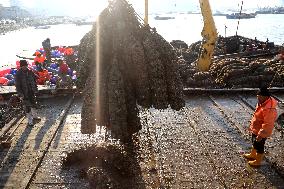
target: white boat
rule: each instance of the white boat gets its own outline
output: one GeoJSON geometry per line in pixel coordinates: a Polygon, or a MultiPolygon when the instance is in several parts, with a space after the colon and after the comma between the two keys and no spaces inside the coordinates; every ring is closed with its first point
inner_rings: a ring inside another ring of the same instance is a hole
{"type": "Polygon", "coordinates": [[[258,14],[254,13],[240,13],[242,14],[238,13],[234,13],[230,14],[227,14],[226,17],[228,19],[245,19],[256,18],[254,17],[258,14]]]}
{"type": "Polygon", "coordinates": [[[154,19],[157,20],[164,20],[175,19],[175,17],[163,16],[155,16],[154,19]]]}
{"type": "Polygon", "coordinates": [[[52,26],[46,25],[42,25],[44,26],[36,26],[35,29],[48,29],[52,26]]]}

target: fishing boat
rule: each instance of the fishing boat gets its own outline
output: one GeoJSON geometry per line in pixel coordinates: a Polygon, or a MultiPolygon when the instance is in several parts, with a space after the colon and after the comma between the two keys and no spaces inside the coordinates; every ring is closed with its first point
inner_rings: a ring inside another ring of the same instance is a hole
{"type": "Polygon", "coordinates": [[[231,14],[227,14],[226,17],[228,19],[245,19],[256,18],[254,17],[258,14],[254,13],[233,13],[231,14]]]}
{"type": "Polygon", "coordinates": [[[219,11],[217,11],[212,15],[215,16],[225,16],[228,15],[219,11]]]}
{"type": "Polygon", "coordinates": [[[52,26],[47,25],[44,25],[40,26],[36,26],[35,29],[48,29],[52,26]]]}
{"type": "Polygon", "coordinates": [[[94,22],[92,21],[79,21],[77,22],[74,23],[78,26],[85,25],[93,25],[94,22]]]}
{"type": "Polygon", "coordinates": [[[157,20],[164,20],[175,19],[175,17],[161,16],[155,16],[154,19],[157,20]]]}

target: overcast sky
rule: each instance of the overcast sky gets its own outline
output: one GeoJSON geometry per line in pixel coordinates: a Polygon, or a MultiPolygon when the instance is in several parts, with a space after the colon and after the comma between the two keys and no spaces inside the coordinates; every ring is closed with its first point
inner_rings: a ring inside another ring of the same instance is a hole
{"type": "MultiPolygon", "coordinates": [[[[28,8],[32,8],[41,11],[50,15],[67,15],[74,16],[93,15],[97,15],[103,8],[107,6],[107,0],[11,0],[22,6],[28,8]]],[[[150,13],[161,12],[178,11],[182,11],[186,12],[199,10],[199,5],[198,0],[149,0],[149,9],[150,13]]],[[[270,7],[277,6],[284,6],[284,0],[243,0],[244,4],[242,8],[247,9],[270,6],[270,7]]],[[[210,0],[211,8],[212,6],[213,11],[219,10],[230,9],[234,9],[238,10],[241,9],[237,6],[241,3],[241,0],[210,0]]],[[[135,9],[139,13],[143,13],[144,9],[144,0],[127,0],[132,3],[135,9]]],[[[0,0],[0,4],[7,6],[11,5],[9,0],[0,0]]]]}

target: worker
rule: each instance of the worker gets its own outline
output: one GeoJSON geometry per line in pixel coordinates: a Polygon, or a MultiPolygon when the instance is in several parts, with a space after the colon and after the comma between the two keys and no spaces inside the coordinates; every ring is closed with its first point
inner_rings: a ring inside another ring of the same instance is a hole
{"type": "Polygon", "coordinates": [[[252,134],[252,144],[253,144],[251,152],[247,154],[244,154],[244,157],[249,160],[248,163],[252,166],[260,166],[263,158],[264,156],[264,148],[266,139],[271,136],[277,116],[277,109],[276,111],[277,102],[271,95],[267,88],[265,87],[261,87],[257,94],[258,105],[257,103],[256,109],[252,118],[249,130],[252,134]]]}
{"type": "Polygon", "coordinates": [[[59,64],[59,70],[58,74],[60,79],[59,79],[58,83],[58,87],[62,88],[66,88],[65,87],[70,85],[71,83],[70,76],[68,74],[69,67],[67,63],[64,61],[60,59],[58,62],[59,64]]]}
{"type": "Polygon", "coordinates": [[[51,46],[50,39],[48,38],[42,42],[42,46],[45,52],[45,55],[48,63],[51,63],[51,46]]]}
{"type": "Polygon", "coordinates": [[[64,55],[66,55],[66,56],[74,54],[74,52],[73,48],[69,47],[65,49],[64,55]]]}
{"type": "Polygon", "coordinates": [[[36,112],[35,109],[37,104],[35,95],[38,91],[37,85],[36,82],[36,77],[34,73],[30,70],[28,68],[28,64],[26,60],[20,60],[20,69],[17,71],[16,76],[16,89],[17,93],[21,100],[24,104],[25,110],[28,120],[28,124],[29,126],[33,126],[35,122],[42,120],[40,118],[36,116],[36,112]]]}
{"type": "Polygon", "coordinates": [[[42,54],[40,52],[36,51],[35,53],[36,57],[35,56],[34,61],[35,65],[40,64],[42,64],[43,66],[45,59],[44,55],[43,57],[42,54]]]}
{"type": "Polygon", "coordinates": [[[40,85],[45,85],[48,80],[49,82],[50,78],[51,78],[49,73],[48,70],[45,69],[41,67],[39,67],[38,70],[38,75],[37,84],[40,85]]]}
{"type": "Polygon", "coordinates": [[[71,69],[75,69],[77,68],[76,59],[76,55],[74,53],[74,49],[70,47],[68,48],[66,48],[64,54],[64,58],[66,62],[71,69]]]}
{"type": "Polygon", "coordinates": [[[64,61],[60,59],[58,62],[59,64],[59,75],[62,76],[66,76],[68,73],[68,68],[69,68],[68,64],[64,61]]]}

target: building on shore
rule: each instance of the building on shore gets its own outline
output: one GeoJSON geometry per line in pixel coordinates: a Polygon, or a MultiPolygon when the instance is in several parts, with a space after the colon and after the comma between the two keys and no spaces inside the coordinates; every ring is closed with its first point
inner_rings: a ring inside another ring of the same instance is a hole
{"type": "Polygon", "coordinates": [[[258,14],[284,14],[284,7],[272,7],[274,8],[270,7],[265,7],[267,8],[261,8],[257,11],[255,12],[258,14]]]}
{"type": "Polygon", "coordinates": [[[12,19],[17,21],[28,17],[31,17],[31,14],[27,11],[17,6],[5,7],[1,5],[0,6],[0,20],[5,19],[12,19]]]}
{"type": "Polygon", "coordinates": [[[20,0],[10,0],[10,6],[12,7],[13,6],[22,7],[22,1],[20,0]]]}

